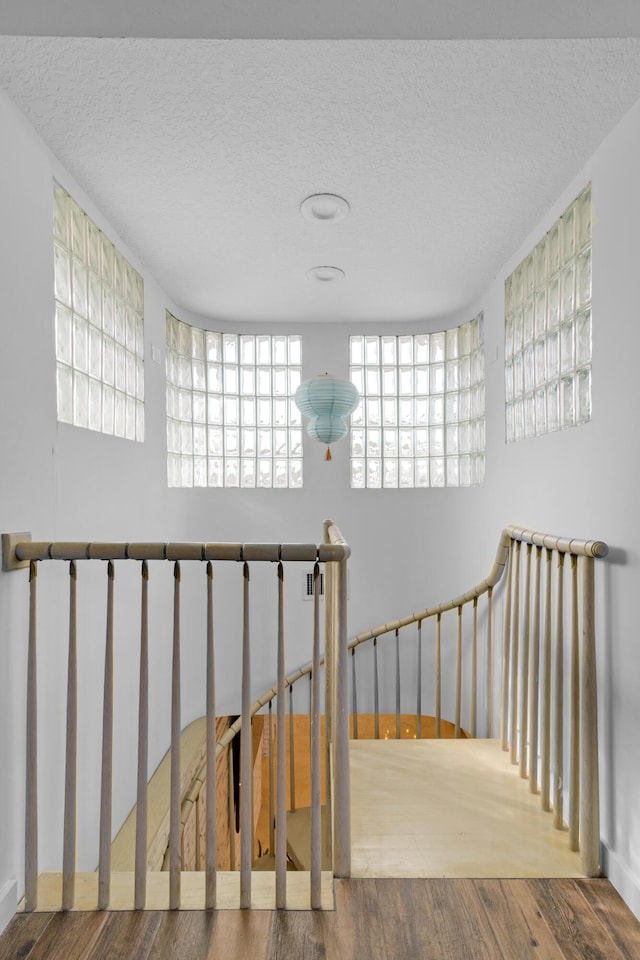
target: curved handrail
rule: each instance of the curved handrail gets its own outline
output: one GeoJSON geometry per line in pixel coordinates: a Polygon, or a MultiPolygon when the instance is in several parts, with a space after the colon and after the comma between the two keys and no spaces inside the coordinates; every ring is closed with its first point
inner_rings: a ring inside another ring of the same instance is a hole
{"type": "MultiPolygon", "coordinates": [[[[605,558],[609,551],[608,544],[599,540],[582,540],[557,536],[514,525],[508,525],[503,529],[492,568],[486,578],[469,591],[449,601],[360,633],[349,642],[348,649],[352,649],[364,642],[457,608],[480,597],[498,584],[504,573],[512,540],[522,542],[579,556],[605,558]]],[[[334,521],[325,521],[325,527],[331,539],[331,543],[351,551],[334,521]]],[[[217,743],[218,753],[226,748],[240,730],[242,718],[238,718],[217,743]]],[[[285,687],[291,686],[299,679],[310,674],[313,666],[310,661],[285,677],[285,687]]],[[[251,717],[278,694],[274,685],[251,706],[251,717]]],[[[324,665],[324,655],[319,662],[324,665]]]]}

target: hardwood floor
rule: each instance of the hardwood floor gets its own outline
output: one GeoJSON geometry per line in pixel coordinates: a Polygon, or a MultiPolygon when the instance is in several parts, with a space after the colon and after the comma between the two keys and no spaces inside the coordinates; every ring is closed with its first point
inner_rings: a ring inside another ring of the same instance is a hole
{"type": "Polygon", "coordinates": [[[607,880],[565,879],[475,880],[409,879],[357,879],[336,882],[336,910],[331,912],[255,911],[37,914],[17,915],[0,938],[0,960],[202,960],[399,960],[582,960],[633,960],[640,957],[640,925],[607,880]]]}

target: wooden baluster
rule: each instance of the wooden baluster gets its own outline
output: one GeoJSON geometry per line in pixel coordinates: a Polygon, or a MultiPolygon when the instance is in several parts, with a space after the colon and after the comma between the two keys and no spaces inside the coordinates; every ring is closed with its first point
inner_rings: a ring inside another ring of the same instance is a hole
{"type": "Polygon", "coordinates": [[[289,685],[289,783],[290,805],[290,811],[294,813],[296,809],[295,792],[295,742],[294,719],[293,685],[289,685]]]}
{"type": "Polygon", "coordinates": [[[472,640],[471,673],[470,708],[470,734],[472,738],[476,738],[477,734],[477,670],[478,648],[478,598],[474,596],[473,605],[473,631],[472,640]]]}
{"type": "Polygon", "coordinates": [[[114,582],[115,574],[113,561],[109,561],[107,568],[108,575],[104,681],[101,792],[99,840],[98,897],[98,910],[108,909],[110,894],[112,795],[113,718],[113,678],[114,606],[114,582]]]}
{"type": "Polygon", "coordinates": [[[417,692],[416,715],[416,739],[422,739],[422,725],[421,723],[422,711],[422,623],[419,619],[417,627],[417,692]]]}
{"type": "Polygon", "coordinates": [[[462,605],[457,607],[457,631],[456,654],[456,671],[455,714],[455,738],[460,738],[461,734],[461,703],[462,681],[462,605]]]}
{"type": "Polygon", "coordinates": [[[442,699],[441,695],[442,691],[442,667],[441,644],[441,614],[438,612],[436,620],[436,699],[436,714],[435,718],[436,738],[441,738],[441,709],[442,699]]]}
{"type": "Polygon", "coordinates": [[[531,638],[529,678],[530,676],[529,709],[530,751],[529,765],[530,793],[536,793],[538,788],[538,734],[539,712],[540,676],[540,594],[541,560],[542,548],[536,545],[532,633],[531,638]]]}
{"type": "Polygon", "coordinates": [[[249,591],[250,576],[248,562],[243,564],[243,627],[242,650],[242,725],[241,729],[240,824],[240,843],[241,847],[240,868],[240,909],[251,908],[251,884],[253,833],[252,758],[251,703],[250,644],[249,591]]]}
{"type": "Polygon", "coordinates": [[[286,908],[286,769],[285,668],[284,617],[284,570],[281,561],[277,569],[278,583],[277,665],[277,709],[276,732],[277,739],[276,758],[276,841],[275,860],[276,882],[276,909],[286,908]]]}
{"type": "Polygon", "coordinates": [[[514,593],[512,607],[511,650],[510,718],[510,762],[515,765],[518,761],[518,683],[520,620],[520,589],[521,541],[517,540],[515,544],[515,554],[514,593]]]}
{"type": "Polygon", "coordinates": [[[563,581],[564,561],[564,553],[558,552],[557,584],[556,595],[556,637],[555,660],[554,733],[553,803],[554,817],[554,827],[559,830],[563,829],[563,794],[564,760],[563,729],[564,697],[564,589],[563,581]]]}
{"type": "Polygon", "coordinates": [[[579,627],[578,572],[578,557],[571,554],[571,664],[570,683],[571,695],[570,718],[570,799],[569,844],[570,850],[579,850],[580,776],[580,682],[579,627]]]}
{"type": "Polygon", "coordinates": [[[396,692],[395,696],[396,710],[395,734],[397,739],[401,739],[401,689],[400,666],[400,655],[399,630],[395,629],[396,673],[396,692]]]}
{"type": "Polygon", "coordinates": [[[215,682],[214,616],[213,595],[213,569],[211,561],[207,561],[206,570],[207,579],[206,670],[206,778],[207,790],[205,856],[205,909],[214,909],[216,905],[217,891],[217,803],[216,725],[215,682]]]}
{"type": "Polygon", "coordinates": [[[526,544],[525,591],[522,644],[520,697],[521,703],[520,730],[519,770],[521,778],[526,778],[527,774],[528,744],[528,719],[529,685],[530,625],[531,601],[531,564],[532,544],[526,544]]]}
{"type": "Polygon", "coordinates": [[[310,900],[312,909],[318,909],[322,907],[321,878],[322,861],[321,854],[321,789],[320,708],[320,650],[319,603],[320,599],[319,564],[315,563],[313,574],[313,604],[312,674],[313,680],[310,726],[311,730],[311,807],[310,812],[311,834],[310,900]]]}
{"type": "Polygon", "coordinates": [[[30,912],[37,908],[38,854],[38,812],[37,789],[37,561],[31,561],[29,567],[30,594],[27,681],[27,703],[26,726],[27,758],[26,772],[25,867],[25,911],[30,912]]]}
{"type": "Polygon", "coordinates": [[[581,723],[582,773],[581,793],[582,805],[580,824],[580,845],[582,870],[589,878],[600,875],[599,797],[596,666],[594,599],[594,562],[592,557],[584,557],[582,561],[583,569],[583,626],[581,723]]]}
{"type": "Polygon", "coordinates": [[[378,672],[378,662],[377,637],[373,637],[373,644],[374,668],[374,738],[379,740],[379,695],[378,672]]]}
{"type": "Polygon", "coordinates": [[[335,843],[334,852],[334,877],[343,878],[351,876],[351,828],[349,750],[347,644],[348,646],[347,619],[347,560],[338,562],[337,592],[338,606],[335,667],[336,675],[336,691],[334,769],[334,785],[335,819],[333,825],[335,843]]]}
{"type": "Polygon", "coordinates": [[[351,648],[352,676],[352,701],[353,735],[353,739],[358,740],[358,716],[357,693],[356,663],[355,656],[356,646],[351,648]]]}
{"type": "Polygon", "coordinates": [[[486,685],[487,707],[487,737],[492,739],[494,726],[493,722],[494,704],[493,676],[494,666],[494,631],[493,608],[493,587],[488,587],[487,614],[487,639],[486,662],[486,685]]]}
{"type": "Polygon", "coordinates": [[[268,784],[269,796],[268,800],[269,804],[269,853],[274,856],[275,850],[275,822],[274,818],[275,800],[275,788],[273,762],[273,698],[268,701],[268,784]]]}
{"type": "Polygon", "coordinates": [[[543,810],[548,812],[551,808],[550,795],[551,769],[551,692],[552,688],[551,677],[552,635],[552,550],[546,549],[546,579],[545,600],[544,645],[542,655],[542,706],[541,729],[541,805],[543,810]]]}
{"type": "Polygon", "coordinates": [[[509,746],[508,735],[509,697],[510,658],[511,648],[511,625],[513,574],[513,559],[514,545],[512,540],[507,559],[507,581],[505,602],[502,671],[500,717],[500,737],[502,750],[507,751],[509,746]]]}
{"type": "Polygon", "coordinates": [[[77,765],[77,574],[75,561],[71,561],[69,566],[70,584],[68,668],[67,695],[65,780],[62,898],[62,908],[64,911],[73,909],[75,897],[76,842],[77,765]]]}
{"type": "Polygon", "coordinates": [[[230,871],[236,871],[236,821],[234,795],[234,765],[232,744],[227,745],[227,780],[228,788],[227,797],[230,846],[229,855],[230,871]]]}
{"type": "Polygon", "coordinates": [[[177,560],[174,565],[174,597],[173,620],[172,669],[171,738],[170,789],[170,872],[169,884],[170,888],[169,904],[172,911],[180,908],[181,894],[181,807],[180,784],[180,743],[181,721],[180,684],[180,601],[181,573],[180,564],[177,560]]]}
{"type": "Polygon", "coordinates": [[[147,792],[148,770],[148,709],[149,697],[148,626],[148,565],[146,559],[141,566],[141,612],[138,731],[137,787],[134,904],[135,910],[144,910],[146,903],[147,851],[147,792]]]}

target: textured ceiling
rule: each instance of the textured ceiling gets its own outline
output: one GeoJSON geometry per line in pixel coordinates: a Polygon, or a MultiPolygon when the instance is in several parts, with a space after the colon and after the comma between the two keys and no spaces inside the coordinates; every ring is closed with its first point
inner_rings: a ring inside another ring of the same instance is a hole
{"type": "Polygon", "coordinates": [[[332,319],[413,320],[446,315],[470,303],[577,173],[606,134],[640,96],[640,40],[481,41],[253,41],[32,38],[0,36],[0,83],[130,246],[179,305],[215,319],[278,320],[332,319]],[[338,192],[351,203],[351,216],[336,225],[309,223],[299,215],[299,204],[309,193],[338,192]],[[306,279],[309,268],[322,264],[339,265],[347,275],[341,282],[320,284],[306,279]]]}

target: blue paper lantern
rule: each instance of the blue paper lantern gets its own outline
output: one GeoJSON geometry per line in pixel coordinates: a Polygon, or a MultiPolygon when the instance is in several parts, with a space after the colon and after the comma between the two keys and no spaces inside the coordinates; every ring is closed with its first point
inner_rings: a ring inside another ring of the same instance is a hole
{"type": "Polygon", "coordinates": [[[296,391],[294,400],[302,415],[308,418],[307,431],[309,436],[327,445],[326,459],[331,460],[329,445],[344,437],[348,431],[346,419],[358,407],[359,393],[355,386],[350,382],[328,374],[324,374],[303,382],[296,391]]]}

